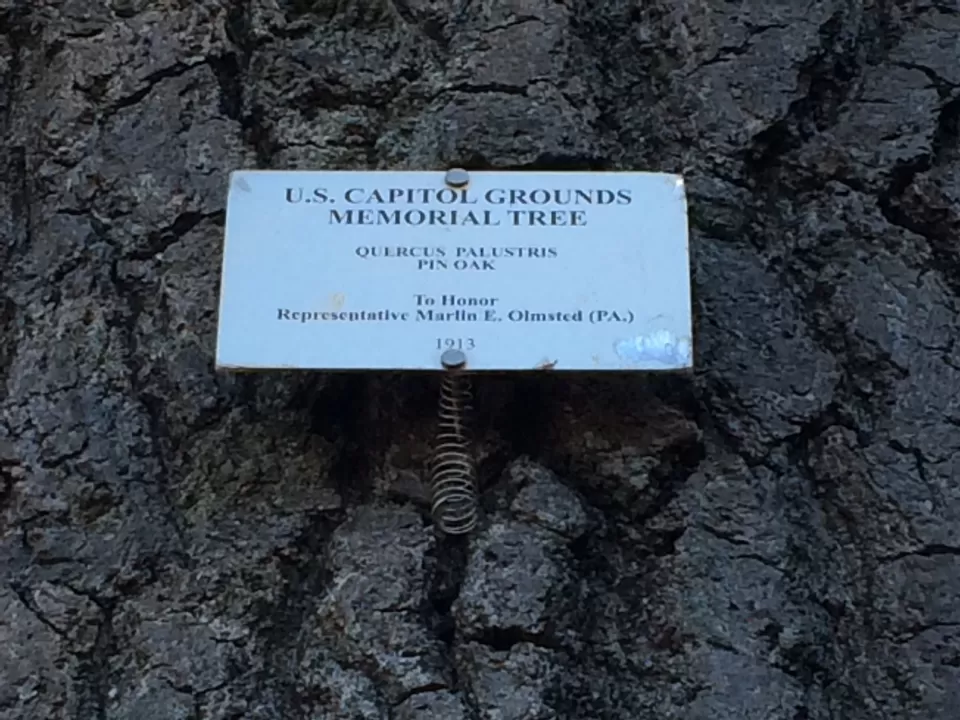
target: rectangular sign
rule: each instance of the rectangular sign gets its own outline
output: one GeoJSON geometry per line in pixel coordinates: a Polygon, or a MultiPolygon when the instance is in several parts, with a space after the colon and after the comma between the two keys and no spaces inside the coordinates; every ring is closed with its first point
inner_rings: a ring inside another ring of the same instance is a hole
{"type": "Polygon", "coordinates": [[[678,370],[692,367],[692,324],[686,195],[680,175],[633,172],[469,172],[465,187],[447,186],[444,172],[378,171],[243,171],[231,174],[226,220],[216,364],[223,369],[440,370],[443,351],[456,348],[466,354],[468,370],[678,370]]]}

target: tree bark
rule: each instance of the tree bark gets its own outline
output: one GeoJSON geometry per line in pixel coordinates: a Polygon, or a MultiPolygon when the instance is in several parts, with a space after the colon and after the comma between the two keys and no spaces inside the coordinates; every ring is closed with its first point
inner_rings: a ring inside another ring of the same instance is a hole
{"type": "Polygon", "coordinates": [[[164,0],[0,0],[0,273],[0,719],[101,720],[514,720],[579,719],[948,720],[960,704],[960,127],[960,10],[955,2],[576,0],[164,0]],[[436,537],[424,505],[423,472],[435,419],[435,380],[395,376],[216,373],[212,363],[227,172],[241,168],[443,168],[456,165],[502,169],[648,169],[685,173],[690,197],[698,372],[691,378],[501,377],[476,382],[484,523],[467,541],[436,537]]]}

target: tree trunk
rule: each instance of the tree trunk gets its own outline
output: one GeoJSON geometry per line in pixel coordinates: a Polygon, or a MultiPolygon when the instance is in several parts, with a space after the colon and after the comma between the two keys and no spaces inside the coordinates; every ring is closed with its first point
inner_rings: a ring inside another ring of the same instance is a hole
{"type": "Polygon", "coordinates": [[[0,0],[0,239],[0,720],[174,720],[654,720],[948,720],[960,704],[960,152],[960,10],[955,2],[579,0],[164,0],[0,0]],[[506,169],[649,169],[685,173],[690,199],[698,371],[691,377],[496,377],[475,382],[484,521],[468,541],[436,537],[424,504],[423,472],[435,421],[435,377],[214,372],[213,355],[227,172],[241,168],[442,168],[453,166],[506,169]]]}

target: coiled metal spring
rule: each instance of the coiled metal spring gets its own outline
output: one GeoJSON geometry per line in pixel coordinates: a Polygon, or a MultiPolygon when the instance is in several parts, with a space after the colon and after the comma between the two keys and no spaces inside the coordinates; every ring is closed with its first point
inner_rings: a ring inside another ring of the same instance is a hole
{"type": "Polygon", "coordinates": [[[476,526],[478,518],[477,488],[475,462],[470,447],[470,438],[466,422],[472,399],[471,384],[469,378],[456,370],[450,370],[444,374],[441,384],[438,431],[430,465],[432,500],[431,513],[438,528],[446,534],[457,535],[469,533],[476,526]]]}

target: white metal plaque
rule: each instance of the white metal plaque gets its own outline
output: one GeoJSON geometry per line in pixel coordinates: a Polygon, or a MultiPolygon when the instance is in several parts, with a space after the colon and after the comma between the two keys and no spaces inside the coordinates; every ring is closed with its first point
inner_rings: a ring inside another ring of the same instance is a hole
{"type": "Polygon", "coordinates": [[[471,172],[464,188],[447,186],[444,172],[374,171],[243,171],[231,174],[227,210],[216,363],[224,369],[360,369],[439,370],[444,350],[462,349],[469,370],[674,370],[692,367],[692,325],[686,196],[680,175],[633,172],[471,172]]]}

